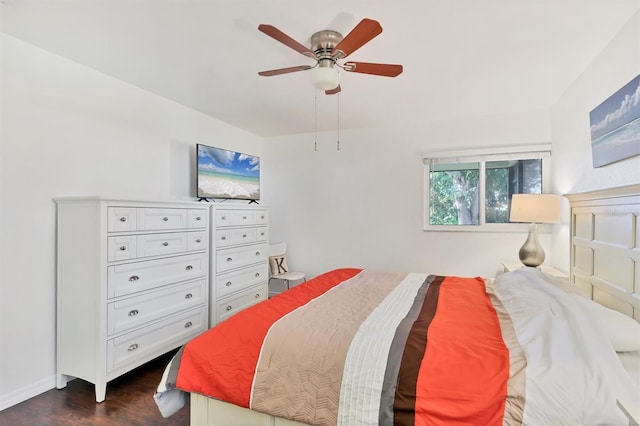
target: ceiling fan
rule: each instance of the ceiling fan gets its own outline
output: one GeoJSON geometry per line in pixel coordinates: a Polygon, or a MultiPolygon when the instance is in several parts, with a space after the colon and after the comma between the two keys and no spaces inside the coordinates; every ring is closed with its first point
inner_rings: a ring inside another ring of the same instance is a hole
{"type": "Polygon", "coordinates": [[[344,37],[338,32],[330,30],[319,31],[312,35],[310,48],[306,47],[272,25],[262,24],[258,26],[258,30],[302,54],[316,61],[316,65],[303,65],[258,72],[262,76],[273,76],[300,71],[313,70],[313,76],[314,85],[319,89],[324,90],[327,95],[335,94],[341,91],[339,79],[338,67],[348,72],[352,72],[391,77],[395,77],[404,71],[402,65],[355,62],[350,61],[342,64],[338,62],[354,52],[382,32],[382,28],[378,21],[365,18],[344,37]]]}

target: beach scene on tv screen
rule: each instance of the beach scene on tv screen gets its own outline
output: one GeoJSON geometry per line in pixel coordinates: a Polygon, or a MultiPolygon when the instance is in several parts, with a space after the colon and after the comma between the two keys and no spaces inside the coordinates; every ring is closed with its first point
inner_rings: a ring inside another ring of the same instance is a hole
{"type": "Polygon", "coordinates": [[[259,157],[212,147],[198,145],[198,196],[205,198],[231,198],[255,200],[260,198],[259,190],[260,178],[260,162],[259,157]]]}

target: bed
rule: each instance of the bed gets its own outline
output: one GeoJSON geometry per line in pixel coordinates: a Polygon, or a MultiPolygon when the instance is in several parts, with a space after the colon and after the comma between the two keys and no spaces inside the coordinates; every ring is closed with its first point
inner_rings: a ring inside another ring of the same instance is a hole
{"type": "Polygon", "coordinates": [[[534,268],[525,268],[489,279],[354,269],[341,269],[329,272],[238,314],[186,344],[168,366],[154,396],[163,415],[169,415],[191,397],[191,425],[418,424],[628,424],[616,401],[638,401],[640,397],[636,372],[640,339],[640,184],[622,188],[566,196],[571,201],[571,281],[549,276],[534,268]]]}

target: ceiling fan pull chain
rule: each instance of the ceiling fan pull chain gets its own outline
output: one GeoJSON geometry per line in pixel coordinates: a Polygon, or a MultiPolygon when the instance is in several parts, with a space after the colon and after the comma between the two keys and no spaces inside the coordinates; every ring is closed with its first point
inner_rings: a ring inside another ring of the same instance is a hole
{"type": "Polygon", "coordinates": [[[317,127],[318,129],[317,122],[317,92],[314,87],[314,106],[315,124],[315,128],[314,147],[314,151],[318,152],[317,151],[317,133],[318,135],[317,127]]]}
{"type": "Polygon", "coordinates": [[[341,150],[340,149],[340,95],[338,92],[337,107],[337,151],[341,150]]]}

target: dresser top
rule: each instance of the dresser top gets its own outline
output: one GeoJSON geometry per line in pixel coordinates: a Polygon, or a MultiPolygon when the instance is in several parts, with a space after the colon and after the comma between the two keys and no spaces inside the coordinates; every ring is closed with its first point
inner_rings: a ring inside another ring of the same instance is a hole
{"type": "Polygon", "coordinates": [[[70,197],[56,197],[52,200],[58,204],[67,203],[97,202],[116,203],[139,204],[151,204],[174,205],[186,205],[204,207],[208,208],[209,204],[205,202],[200,202],[192,200],[175,200],[139,199],[115,197],[93,196],[74,196],[70,197]]]}

